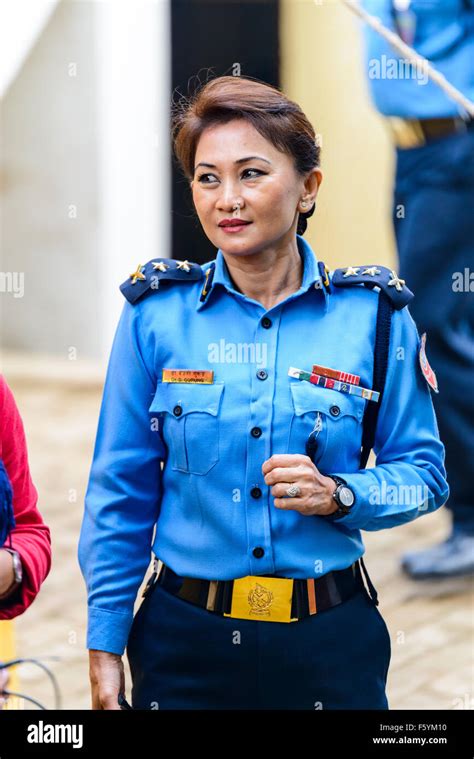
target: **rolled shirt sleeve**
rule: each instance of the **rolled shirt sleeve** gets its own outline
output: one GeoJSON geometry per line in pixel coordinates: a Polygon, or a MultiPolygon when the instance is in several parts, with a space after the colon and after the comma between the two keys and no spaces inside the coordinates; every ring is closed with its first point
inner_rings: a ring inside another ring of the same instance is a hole
{"type": "MultiPolygon", "coordinates": [[[[420,340],[417,328],[409,311],[407,307],[393,313],[391,331],[389,358],[385,389],[381,402],[374,445],[377,466],[356,472],[333,472],[346,480],[355,495],[355,501],[350,513],[334,522],[351,528],[371,531],[393,527],[411,521],[421,515],[435,511],[446,502],[449,492],[444,463],[444,447],[439,437],[438,427],[429,387],[422,373],[419,361],[420,340]]],[[[440,392],[452,392],[456,389],[441,387],[440,392]]],[[[426,349],[429,354],[429,335],[426,349]]]]}
{"type": "Polygon", "coordinates": [[[117,327],[108,364],[100,411],[93,457],[85,500],[85,507],[78,548],[78,560],[86,585],[88,596],[87,648],[107,651],[123,655],[133,617],[135,598],[149,563],[153,531],[159,513],[162,493],[161,462],[165,457],[165,447],[160,433],[154,426],[148,410],[157,387],[151,358],[154,354],[153,335],[143,338],[140,319],[140,305],[133,306],[126,301],[117,327]]]}

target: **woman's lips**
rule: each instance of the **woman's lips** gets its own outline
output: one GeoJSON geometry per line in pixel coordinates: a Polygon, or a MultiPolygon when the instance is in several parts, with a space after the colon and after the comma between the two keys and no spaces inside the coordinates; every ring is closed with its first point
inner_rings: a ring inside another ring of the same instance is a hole
{"type": "Polygon", "coordinates": [[[252,222],[245,222],[241,224],[226,225],[220,227],[224,232],[231,233],[235,233],[241,231],[245,228],[249,226],[252,222]]]}

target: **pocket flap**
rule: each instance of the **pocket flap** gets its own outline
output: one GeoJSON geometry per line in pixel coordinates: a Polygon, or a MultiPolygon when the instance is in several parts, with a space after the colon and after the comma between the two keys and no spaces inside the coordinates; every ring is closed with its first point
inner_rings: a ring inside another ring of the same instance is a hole
{"type": "Polygon", "coordinates": [[[167,383],[159,382],[153,400],[148,411],[159,412],[168,412],[172,414],[176,405],[182,408],[182,415],[196,411],[208,413],[214,416],[218,414],[222,394],[224,387],[224,383],[203,384],[185,383],[167,383]]]}
{"type": "Polygon", "coordinates": [[[290,384],[293,404],[296,415],[301,415],[308,412],[315,412],[319,411],[329,416],[336,421],[342,416],[349,415],[361,420],[363,416],[366,402],[366,399],[355,395],[345,394],[335,390],[327,388],[323,388],[305,381],[297,381],[290,384]],[[339,407],[339,414],[334,414],[335,407],[339,407]]]}

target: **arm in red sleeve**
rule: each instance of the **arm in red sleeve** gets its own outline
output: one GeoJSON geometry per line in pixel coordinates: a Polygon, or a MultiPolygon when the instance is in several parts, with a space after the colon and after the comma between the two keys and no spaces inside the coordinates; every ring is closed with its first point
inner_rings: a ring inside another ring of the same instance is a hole
{"type": "Polygon", "coordinates": [[[4,378],[0,374],[0,455],[11,483],[13,494],[13,508],[16,524],[4,546],[10,547],[19,552],[23,568],[23,580],[20,587],[7,598],[0,602],[0,619],[11,619],[23,613],[34,600],[51,567],[51,541],[50,532],[37,508],[37,492],[31,478],[29,467],[26,440],[22,421],[12,393],[4,378]]]}

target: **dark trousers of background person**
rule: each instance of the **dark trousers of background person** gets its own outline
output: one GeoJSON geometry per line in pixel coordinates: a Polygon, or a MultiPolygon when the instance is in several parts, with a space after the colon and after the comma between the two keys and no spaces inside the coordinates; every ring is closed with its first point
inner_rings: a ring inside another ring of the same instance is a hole
{"type": "Polygon", "coordinates": [[[474,322],[474,292],[469,291],[469,275],[474,272],[474,127],[467,131],[438,139],[423,146],[409,149],[398,149],[394,198],[394,225],[400,263],[400,275],[416,295],[409,308],[421,334],[427,332],[426,354],[437,376],[440,394],[432,393],[441,438],[445,446],[447,476],[451,492],[447,505],[452,511],[453,527],[474,535],[474,322]],[[464,291],[458,291],[461,274],[464,281],[464,291]]]}
{"type": "Polygon", "coordinates": [[[132,679],[132,708],[145,710],[164,709],[254,710],[263,709],[303,710],[356,709],[389,709],[385,689],[391,654],[390,636],[384,620],[365,588],[340,604],[295,622],[269,622],[225,617],[178,597],[156,582],[142,601],[134,617],[126,648],[132,679]]]}

